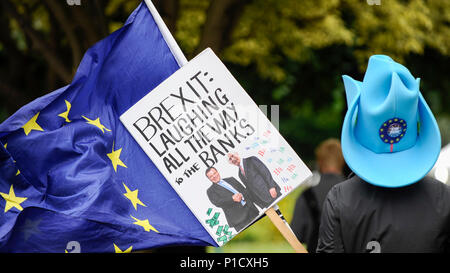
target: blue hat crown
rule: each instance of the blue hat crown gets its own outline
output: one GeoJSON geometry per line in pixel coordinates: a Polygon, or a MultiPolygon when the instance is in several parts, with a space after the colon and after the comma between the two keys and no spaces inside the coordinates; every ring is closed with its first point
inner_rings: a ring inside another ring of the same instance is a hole
{"type": "Polygon", "coordinates": [[[410,148],[415,145],[418,134],[418,118],[419,84],[421,79],[415,79],[406,67],[393,61],[390,57],[383,55],[375,55],[370,57],[366,73],[362,82],[357,81],[348,76],[343,76],[348,105],[352,104],[356,98],[359,98],[358,109],[352,118],[355,137],[357,141],[368,149],[376,153],[389,153],[402,151],[410,148]]]}

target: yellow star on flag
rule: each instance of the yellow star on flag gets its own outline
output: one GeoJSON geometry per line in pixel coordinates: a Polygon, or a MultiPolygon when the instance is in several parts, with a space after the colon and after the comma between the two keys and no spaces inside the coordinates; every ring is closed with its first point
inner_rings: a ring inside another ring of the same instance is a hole
{"type": "MultiPolygon", "coordinates": [[[[16,176],[20,174],[20,170],[18,169],[16,173],[16,176]]],[[[15,159],[13,162],[16,163],[15,159]]]]}
{"type": "Polygon", "coordinates": [[[138,225],[144,228],[145,231],[150,232],[150,230],[152,230],[158,233],[160,232],[158,231],[149,223],[148,219],[142,220],[140,220],[130,215],[136,222],[135,222],[132,224],[138,225]]]}
{"type": "Polygon", "coordinates": [[[114,245],[115,253],[131,253],[132,247],[131,245],[128,249],[127,249],[123,251],[115,244],[112,245],[114,245]]]}
{"type": "Polygon", "coordinates": [[[88,121],[87,122],[87,123],[95,126],[99,128],[104,134],[105,131],[103,130],[111,131],[111,130],[107,128],[102,124],[100,122],[99,116],[97,119],[93,120],[90,119],[84,116],[81,116],[88,121]]]}
{"type": "Polygon", "coordinates": [[[36,121],[38,117],[40,112],[39,112],[34,116],[26,123],[21,127],[23,128],[26,135],[28,135],[32,130],[43,131],[44,131],[36,121]]]}
{"type": "Polygon", "coordinates": [[[112,152],[107,154],[107,155],[111,161],[113,165],[115,172],[117,172],[117,166],[119,165],[126,168],[128,167],[120,160],[120,156],[122,149],[123,148],[117,149],[119,150],[114,150],[114,143],[113,145],[112,152]]]}
{"type": "Polygon", "coordinates": [[[7,149],[7,143],[5,143],[4,146],[5,149],[7,149]]]}
{"type": "Polygon", "coordinates": [[[22,206],[20,204],[26,200],[28,198],[22,197],[16,197],[15,193],[14,192],[13,186],[12,184],[10,190],[8,194],[0,192],[0,194],[5,200],[6,201],[5,208],[4,212],[6,213],[8,210],[14,207],[21,211],[23,210],[22,206]]]}
{"type": "Polygon", "coordinates": [[[130,190],[123,182],[123,184],[125,188],[126,192],[124,195],[125,197],[131,201],[135,210],[137,210],[137,206],[138,204],[143,206],[146,207],[146,205],[139,200],[138,195],[138,190],[130,191],[130,190]]]}
{"type": "Polygon", "coordinates": [[[72,121],[68,119],[68,115],[71,108],[71,103],[66,100],[65,99],[65,103],[66,105],[67,111],[64,112],[59,114],[58,116],[64,118],[66,122],[70,122],[72,121]]]}

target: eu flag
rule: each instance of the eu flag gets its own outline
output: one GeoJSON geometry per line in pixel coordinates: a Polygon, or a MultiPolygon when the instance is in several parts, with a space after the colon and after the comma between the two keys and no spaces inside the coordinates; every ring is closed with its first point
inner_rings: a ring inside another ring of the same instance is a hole
{"type": "Polygon", "coordinates": [[[86,52],[71,83],[26,105],[0,125],[0,252],[126,252],[170,245],[215,245],[213,240],[128,132],[119,120],[120,115],[180,67],[146,3],[141,3],[128,19],[123,27],[96,44],[86,52]]]}

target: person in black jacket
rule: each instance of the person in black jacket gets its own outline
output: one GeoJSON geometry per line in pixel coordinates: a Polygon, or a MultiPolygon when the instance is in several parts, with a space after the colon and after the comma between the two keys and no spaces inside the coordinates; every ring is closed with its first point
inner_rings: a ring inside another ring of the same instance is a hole
{"type": "Polygon", "coordinates": [[[259,213],[246,189],[233,177],[224,178],[222,179],[218,171],[213,167],[211,167],[206,170],[205,174],[212,183],[212,184],[207,191],[207,195],[212,204],[219,207],[223,210],[229,226],[234,228],[238,232],[242,229],[258,216],[259,213]]]}
{"type": "Polygon", "coordinates": [[[343,125],[341,137],[341,145],[345,161],[355,175],[349,179],[333,187],[329,193],[323,206],[317,252],[369,252],[373,253],[388,252],[448,252],[450,243],[450,187],[438,181],[426,176],[437,160],[441,147],[441,139],[438,125],[431,111],[419,90],[419,79],[415,79],[407,68],[395,62],[389,56],[375,55],[370,58],[363,82],[356,81],[345,75],[344,79],[348,108],[343,125]]]}
{"type": "Polygon", "coordinates": [[[346,179],[343,175],[344,159],[342,155],[341,145],[338,139],[331,138],[324,141],[315,149],[315,156],[320,175],[320,180],[318,184],[305,190],[297,199],[291,224],[291,227],[297,237],[302,239],[306,245],[309,253],[315,252],[317,245],[320,220],[322,209],[322,205],[330,189],[336,184],[346,179]]]}
{"type": "Polygon", "coordinates": [[[335,186],[330,191],[324,204],[324,211],[321,223],[320,238],[317,252],[377,253],[391,253],[400,252],[405,253],[450,252],[450,187],[439,181],[427,176],[419,182],[407,186],[396,188],[379,187],[366,182],[354,174],[350,179],[335,186]]]}
{"type": "Polygon", "coordinates": [[[251,195],[251,197],[257,206],[263,209],[272,204],[281,194],[279,185],[274,180],[269,169],[255,156],[241,159],[237,153],[229,153],[228,155],[229,163],[238,167],[239,168],[238,173],[239,177],[251,195]]]}

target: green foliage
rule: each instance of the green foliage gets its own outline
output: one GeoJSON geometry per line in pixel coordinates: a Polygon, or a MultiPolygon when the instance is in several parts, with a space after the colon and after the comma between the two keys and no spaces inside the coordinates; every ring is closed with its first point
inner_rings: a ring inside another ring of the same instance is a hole
{"type": "Polygon", "coordinates": [[[111,33],[123,26],[124,21],[122,20],[124,19],[117,15],[124,14],[130,14],[138,5],[141,1],[137,0],[110,0],[107,4],[105,10],[105,15],[110,17],[120,19],[118,20],[111,20],[108,24],[108,29],[110,33],[111,33]]]}
{"type": "Polygon", "coordinates": [[[179,18],[178,18],[176,26],[176,31],[174,35],[180,46],[184,50],[185,54],[192,54],[198,46],[201,36],[201,29],[206,19],[206,14],[209,4],[209,0],[180,0],[179,18]]]}
{"type": "MultiPolygon", "coordinates": [[[[221,52],[223,59],[231,63],[246,66],[253,64],[261,77],[270,79],[277,82],[284,81],[288,72],[282,67],[282,63],[286,58],[299,62],[309,62],[314,51],[334,45],[345,45],[354,49],[354,55],[359,65],[359,69],[363,70],[371,54],[387,54],[401,63],[405,56],[413,53],[422,54],[426,47],[434,48],[444,55],[449,55],[450,38],[449,31],[450,3],[446,1],[434,1],[418,0],[404,1],[396,0],[382,1],[381,5],[368,5],[366,1],[356,0],[307,0],[303,1],[293,0],[262,0],[260,1],[249,1],[233,31],[230,44],[221,52]]],[[[195,1],[181,1],[181,13],[176,36],[186,54],[190,55],[195,51],[200,39],[202,25],[205,21],[209,0],[197,0],[195,1]]]]}
{"type": "Polygon", "coordinates": [[[261,76],[277,81],[283,81],[286,77],[286,70],[279,66],[284,58],[302,62],[308,60],[312,49],[322,48],[334,44],[350,44],[352,37],[351,32],[346,29],[337,9],[339,1],[303,1],[287,0],[283,1],[271,0],[255,1],[246,8],[233,34],[233,42],[224,52],[223,56],[225,60],[241,65],[256,64],[257,70],[261,76]]]}
{"type": "Polygon", "coordinates": [[[352,0],[346,0],[342,3],[345,10],[353,15],[354,19],[349,21],[351,27],[356,38],[354,42],[356,56],[360,62],[363,69],[368,59],[373,54],[387,54],[398,61],[402,62],[407,55],[413,53],[421,54],[427,46],[432,47],[440,51],[442,54],[447,55],[449,47],[448,38],[448,17],[444,19],[442,15],[436,16],[439,13],[443,11],[448,14],[450,10],[450,6],[447,1],[427,1],[423,0],[401,1],[382,1],[382,4],[378,6],[369,6],[362,1],[352,0]]]}
{"type": "Polygon", "coordinates": [[[132,12],[138,5],[141,1],[137,0],[109,0],[105,9],[105,15],[110,16],[112,16],[116,14],[121,11],[128,14],[132,12]]]}

